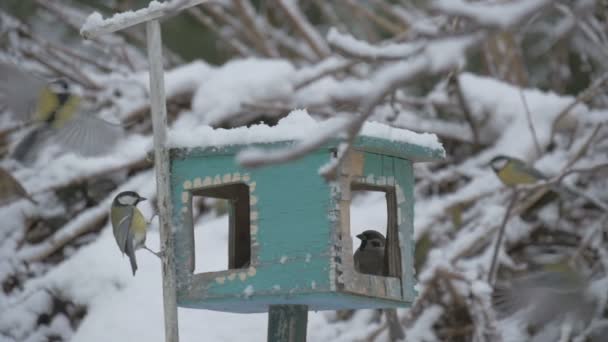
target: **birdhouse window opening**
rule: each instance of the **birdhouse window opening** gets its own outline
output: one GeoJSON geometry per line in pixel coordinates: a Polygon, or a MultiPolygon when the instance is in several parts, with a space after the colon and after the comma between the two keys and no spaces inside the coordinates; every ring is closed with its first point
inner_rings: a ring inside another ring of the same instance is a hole
{"type": "MultiPolygon", "coordinates": [[[[397,211],[396,193],[394,186],[381,186],[362,183],[351,183],[350,229],[353,246],[353,252],[357,251],[361,244],[368,244],[372,247],[378,247],[370,245],[379,243],[375,239],[364,242],[359,236],[365,239],[365,236],[359,235],[368,230],[375,230],[381,233],[385,237],[383,269],[373,272],[380,272],[383,276],[401,278],[401,257],[398,236],[397,211]],[[360,210],[357,205],[353,205],[353,201],[364,205],[360,210]],[[374,202],[381,199],[384,204],[378,205],[374,202]]],[[[355,271],[366,274],[366,272],[355,271]]],[[[367,274],[380,275],[378,274],[367,273],[367,274]]]]}
{"type": "MultiPolygon", "coordinates": [[[[196,197],[220,200],[218,203],[224,203],[228,216],[228,230],[227,247],[219,250],[226,251],[227,260],[224,264],[227,269],[211,269],[205,265],[194,266],[194,273],[208,272],[213,271],[224,271],[228,269],[234,269],[245,268],[250,265],[251,253],[250,210],[250,205],[249,186],[244,183],[231,183],[199,188],[192,190],[192,204],[196,203],[196,197]]],[[[194,234],[212,234],[217,232],[211,232],[206,230],[205,224],[195,228],[194,234]]],[[[205,253],[206,245],[198,246],[194,245],[194,249],[195,253],[205,253]]],[[[215,252],[219,251],[215,246],[215,252]]],[[[199,258],[199,260],[205,260],[205,258],[199,258]]],[[[219,257],[214,254],[213,258],[219,257]]]]}

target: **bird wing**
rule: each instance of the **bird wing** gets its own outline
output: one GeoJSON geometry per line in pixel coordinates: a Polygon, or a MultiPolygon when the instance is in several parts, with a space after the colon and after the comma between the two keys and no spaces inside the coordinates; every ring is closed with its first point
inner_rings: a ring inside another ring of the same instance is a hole
{"type": "Polygon", "coordinates": [[[104,154],[109,152],[123,135],[121,126],[113,124],[91,115],[82,114],[73,119],[65,122],[54,135],[54,140],[67,149],[75,153],[85,156],[94,156],[104,154]]]}
{"type": "Polygon", "coordinates": [[[28,121],[32,119],[40,95],[48,83],[44,80],[22,70],[15,65],[5,62],[0,62],[0,104],[4,106],[11,112],[13,116],[21,121],[28,121]]]}
{"type": "Polygon", "coordinates": [[[145,218],[139,209],[135,207],[133,210],[133,217],[132,222],[130,226],[133,234],[133,238],[134,248],[136,250],[144,246],[146,238],[146,232],[148,224],[147,220],[145,218]]]}
{"type": "Polygon", "coordinates": [[[133,233],[129,228],[129,232],[127,233],[126,246],[125,251],[129,259],[132,270],[133,275],[135,275],[137,268],[137,264],[134,247],[133,244],[133,233]]]}
{"type": "Polygon", "coordinates": [[[497,309],[507,316],[523,309],[527,309],[524,315],[528,321],[540,324],[554,319],[562,313],[575,311],[588,312],[588,305],[584,293],[587,284],[575,275],[568,275],[563,272],[537,272],[513,279],[509,286],[500,286],[495,289],[495,295],[497,309]]]}
{"type": "Polygon", "coordinates": [[[132,234],[130,227],[132,222],[135,208],[129,207],[124,207],[120,209],[127,211],[123,217],[114,227],[114,234],[119,248],[123,254],[126,253],[129,235],[133,235],[132,234]]]}
{"type": "Polygon", "coordinates": [[[513,158],[513,165],[519,170],[523,172],[531,175],[535,177],[534,178],[542,180],[548,178],[547,176],[535,168],[530,166],[522,160],[513,158]]]}

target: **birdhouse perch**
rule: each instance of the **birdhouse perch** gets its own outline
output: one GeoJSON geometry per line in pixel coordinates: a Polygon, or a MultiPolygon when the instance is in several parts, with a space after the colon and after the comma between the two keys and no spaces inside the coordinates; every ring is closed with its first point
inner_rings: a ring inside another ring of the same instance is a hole
{"type": "Polygon", "coordinates": [[[244,313],[267,312],[270,305],[305,305],[311,310],[331,310],[351,308],[383,308],[409,306],[415,298],[413,260],[413,163],[443,158],[444,152],[434,135],[421,135],[375,123],[367,123],[341,166],[336,182],[326,182],[318,173],[318,169],[332,158],[341,139],[336,139],[297,161],[267,168],[244,169],[235,161],[235,155],[244,149],[255,147],[270,149],[284,148],[313,133],[333,125],[337,119],[317,123],[303,111],[296,111],[273,128],[264,125],[230,130],[208,130],[204,132],[193,132],[193,136],[200,136],[187,142],[189,146],[170,148],[172,218],[174,231],[178,306],[244,313]],[[353,243],[350,232],[350,205],[353,192],[360,189],[385,192],[388,213],[386,257],[388,276],[377,276],[355,272],[353,258],[353,243]],[[229,269],[217,272],[195,273],[195,254],[201,250],[194,244],[193,199],[197,196],[226,199],[230,205],[228,249],[229,269]]]}

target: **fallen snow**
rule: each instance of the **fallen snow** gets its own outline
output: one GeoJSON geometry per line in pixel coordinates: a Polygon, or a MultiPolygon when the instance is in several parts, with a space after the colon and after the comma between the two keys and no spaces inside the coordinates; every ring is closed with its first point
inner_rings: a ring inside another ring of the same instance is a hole
{"type": "MultiPolygon", "coordinates": [[[[161,268],[158,258],[144,250],[136,251],[139,268],[135,278],[131,274],[128,261],[118,250],[110,229],[107,225],[98,238],[90,244],[79,249],[76,254],[50,270],[46,275],[26,283],[25,291],[33,293],[27,303],[21,303],[13,314],[0,317],[0,327],[37,318],[36,308],[47,308],[43,304],[49,300],[42,288],[58,291],[76,302],[87,306],[88,311],[81,324],[72,337],[74,342],[129,341],[163,342],[164,338],[161,268]]],[[[206,341],[266,341],[267,314],[238,314],[179,308],[179,332],[181,341],[197,341],[203,336],[206,341]]],[[[378,323],[368,323],[374,310],[359,310],[351,322],[328,322],[327,317],[331,316],[332,312],[309,312],[308,341],[348,341],[365,336],[378,327],[378,323]]],[[[195,230],[195,246],[210,245],[227,245],[226,227],[228,222],[226,216],[216,217],[209,215],[195,230]]],[[[362,197],[354,204],[361,213],[366,213],[365,222],[375,226],[373,216],[382,221],[386,207],[378,206],[368,207],[369,203],[379,203],[375,199],[362,197]]],[[[212,268],[219,268],[225,260],[225,256],[214,251],[210,253],[196,253],[196,263],[210,263],[212,268]]],[[[154,189],[153,175],[149,174],[132,187],[145,196],[154,189]]],[[[160,241],[157,228],[154,224],[145,241],[151,249],[158,250],[160,241]]],[[[72,329],[59,319],[49,329],[72,329]]],[[[254,287],[247,287],[244,293],[245,298],[254,295],[254,287]]],[[[145,216],[150,217],[152,211],[148,208],[142,208],[145,216]]]]}

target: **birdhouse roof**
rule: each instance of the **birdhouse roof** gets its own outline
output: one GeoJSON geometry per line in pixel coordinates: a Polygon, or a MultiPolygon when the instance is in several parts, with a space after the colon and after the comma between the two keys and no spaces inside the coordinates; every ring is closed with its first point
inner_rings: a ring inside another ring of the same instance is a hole
{"type": "MultiPolygon", "coordinates": [[[[196,126],[179,124],[169,131],[169,147],[173,148],[200,149],[208,151],[222,147],[225,154],[227,147],[235,147],[239,149],[245,146],[271,144],[290,143],[307,140],[317,136],[329,135],[343,127],[349,122],[350,117],[336,117],[321,121],[317,121],[308,114],[306,110],[294,110],[274,126],[270,126],[263,124],[228,129],[214,128],[204,125],[196,126]]],[[[377,153],[396,156],[414,161],[430,161],[445,158],[445,150],[436,135],[428,133],[417,133],[409,130],[392,127],[378,122],[366,122],[354,143],[355,148],[377,153]]],[[[327,147],[336,147],[344,138],[344,134],[337,134],[329,142],[327,147]]]]}

